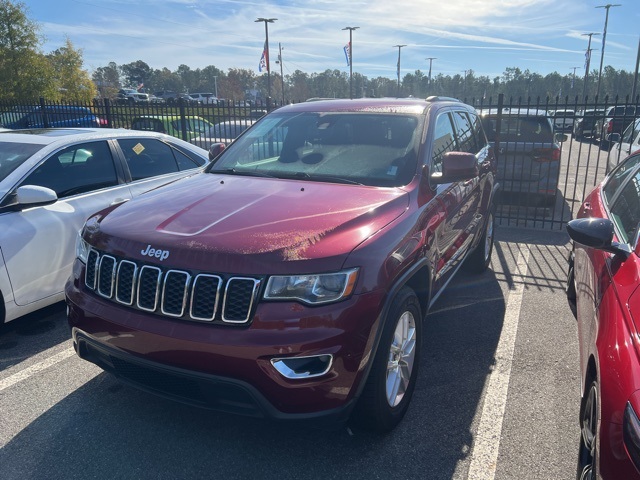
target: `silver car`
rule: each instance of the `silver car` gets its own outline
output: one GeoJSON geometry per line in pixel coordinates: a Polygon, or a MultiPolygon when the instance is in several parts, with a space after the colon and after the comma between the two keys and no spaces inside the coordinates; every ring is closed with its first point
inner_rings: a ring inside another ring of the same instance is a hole
{"type": "Polygon", "coordinates": [[[160,133],[105,129],[37,129],[33,130],[15,130],[0,133],[0,296],[3,300],[0,310],[0,324],[62,300],[64,284],[70,274],[75,255],[74,246],[79,231],[87,218],[97,211],[128,200],[149,190],[199,171],[208,161],[208,152],[186,142],[160,133]]]}
{"type": "Polygon", "coordinates": [[[552,124],[546,111],[532,108],[506,109],[499,113],[496,109],[483,111],[481,116],[489,141],[495,144],[499,138],[497,178],[501,186],[503,203],[519,203],[523,201],[529,205],[549,207],[555,203],[559,179],[561,151],[559,143],[566,140],[566,134],[554,134],[552,124]],[[498,113],[501,117],[500,132],[496,132],[498,113]]]}

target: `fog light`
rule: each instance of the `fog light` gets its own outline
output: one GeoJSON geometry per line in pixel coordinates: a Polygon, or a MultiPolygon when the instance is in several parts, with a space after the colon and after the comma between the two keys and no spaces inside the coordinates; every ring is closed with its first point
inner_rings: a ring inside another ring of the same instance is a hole
{"type": "Polygon", "coordinates": [[[327,373],[331,368],[333,360],[333,355],[329,354],[323,354],[314,356],[298,357],[276,358],[271,360],[273,367],[283,376],[288,379],[307,379],[321,376],[327,373]]]}

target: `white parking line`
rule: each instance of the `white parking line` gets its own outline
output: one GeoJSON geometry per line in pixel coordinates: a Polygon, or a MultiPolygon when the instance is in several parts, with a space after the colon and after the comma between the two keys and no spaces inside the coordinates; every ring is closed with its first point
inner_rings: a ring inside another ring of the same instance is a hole
{"type": "MultiPolygon", "coordinates": [[[[506,404],[516,337],[524,289],[524,280],[510,292],[505,309],[504,323],[495,355],[495,364],[492,372],[489,377],[487,389],[484,398],[483,408],[476,434],[467,478],[471,480],[493,480],[496,472],[502,427],[506,404]]],[[[530,251],[527,245],[520,244],[521,253],[518,259],[514,276],[526,277],[530,251]]]]}
{"type": "Polygon", "coordinates": [[[76,354],[73,347],[68,347],[58,353],[48,357],[43,360],[24,369],[4,379],[0,380],[0,392],[22,381],[27,379],[36,374],[76,354]]]}

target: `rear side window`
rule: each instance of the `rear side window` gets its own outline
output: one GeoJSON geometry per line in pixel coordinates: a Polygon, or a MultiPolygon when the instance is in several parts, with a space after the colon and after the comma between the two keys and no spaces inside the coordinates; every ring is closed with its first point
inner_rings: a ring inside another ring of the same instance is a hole
{"type": "Polygon", "coordinates": [[[162,122],[156,119],[148,118],[141,118],[133,120],[131,127],[132,130],[151,131],[165,133],[165,128],[162,122]]]}
{"type": "MultiPolygon", "coordinates": [[[[553,133],[550,124],[546,117],[540,116],[520,116],[505,114],[501,120],[500,137],[501,141],[508,142],[538,142],[549,143],[553,142],[553,133]]],[[[496,124],[497,120],[495,116],[485,118],[485,127],[487,130],[487,135],[491,141],[495,139],[496,124]]]]}
{"type": "Polygon", "coordinates": [[[150,177],[176,172],[180,170],[173,153],[173,149],[166,144],[155,139],[137,138],[130,139],[119,139],[118,142],[123,152],[133,180],[139,180],[150,177]]]}

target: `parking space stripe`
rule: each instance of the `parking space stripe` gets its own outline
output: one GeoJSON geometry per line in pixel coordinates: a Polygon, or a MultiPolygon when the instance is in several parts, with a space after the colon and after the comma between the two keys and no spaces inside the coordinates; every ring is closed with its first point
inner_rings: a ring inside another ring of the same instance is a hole
{"type": "MultiPolygon", "coordinates": [[[[474,442],[468,476],[469,480],[493,480],[496,472],[503,420],[505,411],[515,344],[524,290],[525,281],[514,284],[514,289],[510,292],[505,309],[504,323],[495,355],[495,365],[489,377],[483,407],[474,442]]],[[[527,245],[519,244],[520,252],[513,277],[525,278],[528,266],[530,251],[527,245]]]]}
{"type": "Polygon", "coordinates": [[[62,351],[24,369],[4,379],[0,380],[0,392],[22,381],[27,379],[36,374],[76,354],[73,347],[67,347],[62,351]]]}

